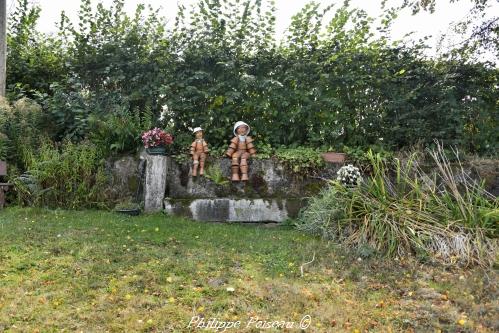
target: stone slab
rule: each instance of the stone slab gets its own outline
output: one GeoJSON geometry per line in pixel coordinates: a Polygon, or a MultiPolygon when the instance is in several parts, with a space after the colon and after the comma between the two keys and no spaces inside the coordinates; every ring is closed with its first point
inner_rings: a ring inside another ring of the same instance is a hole
{"type": "Polygon", "coordinates": [[[198,221],[237,222],[283,222],[289,218],[293,218],[297,216],[300,208],[304,206],[304,200],[297,198],[276,199],[272,198],[245,199],[225,198],[185,199],[178,199],[166,198],[164,202],[166,213],[191,218],[198,221]]]}
{"type": "Polygon", "coordinates": [[[145,189],[144,208],[145,212],[160,212],[163,208],[163,200],[165,196],[165,192],[167,179],[168,165],[166,156],[156,155],[145,155],[146,163],[145,170],[145,189]]]}

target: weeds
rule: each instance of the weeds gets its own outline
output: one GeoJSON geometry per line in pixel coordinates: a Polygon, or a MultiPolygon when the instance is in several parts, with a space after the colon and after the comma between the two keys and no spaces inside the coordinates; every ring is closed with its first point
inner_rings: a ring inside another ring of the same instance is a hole
{"type": "Polygon", "coordinates": [[[454,151],[457,167],[453,168],[441,145],[437,144],[436,149],[428,151],[437,166],[436,173],[427,173],[422,170],[413,154],[403,163],[399,160],[395,160],[395,166],[390,168],[380,155],[369,151],[367,155],[373,171],[368,180],[351,190],[334,181],[318,198],[311,200],[309,207],[301,213],[298,228],[344,244],[348,247],[357,248],[367,245],[388,256],[412,254],[428,256],[433,260],[448,265],[474,265],[491,266],[497,258],[498,213],[499,203],[497,199],[483,188],[483,183],[476,182],[467,175],[459,159],[458,151],[454,151]]]}

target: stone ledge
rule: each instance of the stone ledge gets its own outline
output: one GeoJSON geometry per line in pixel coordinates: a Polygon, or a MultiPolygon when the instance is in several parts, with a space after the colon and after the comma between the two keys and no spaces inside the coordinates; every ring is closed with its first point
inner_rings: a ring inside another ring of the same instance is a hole
{"type": "Polygon", "coordinates": [[[168,171],[166,187],[166,196],[177,199],[232,198],[247,199],[297,197],[306,197],[316,195],[325,185],[324,178],[334,178],[337,170],[343,165],[339,163],[328,163],[315,177],[311,175],[300,175],[287,170],[283,164],[274,159],[250,159],[249,164],[249,182],[230,182],[231,162],[228,158],[208,158],[206,169],[207,177],[191,177],[191,162],[177,163],[172,157],[167,157],[168,171]],[[221,183],[217,183],[209,178],[210,169],[218,170],[221,174],[221,183]]]}
{"type": "Polygon", "coordinates": [[[198,221],[249,222],[282,222],[290,218],[297,217],[299,211],[304,205],[305,200],[300,198],[287,198],[283,199],[269,198],[247,199],[219,198],[195,199],[177,199],[165,198],[164,205],[165,212],[169,214],[188,217],[198,221]]]}

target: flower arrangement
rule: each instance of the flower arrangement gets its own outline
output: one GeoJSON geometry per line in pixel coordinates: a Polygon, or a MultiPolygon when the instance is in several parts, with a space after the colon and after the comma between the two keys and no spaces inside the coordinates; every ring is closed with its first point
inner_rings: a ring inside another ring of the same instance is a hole
{"type": "Polygon", "coordinates": [[[359,183],[362,179],[359,169],[350,164],[346,165],[348,166],[344,166],[339,169],[337,173],[337,181],[341,182],[341,184],[346,185],[355,185],[359,183]]]}
{"type": "Polygon", "coordinates": [[[173,143],[173,136],[159,128],[154,128],[150,130],[143,133],[141,137],[145,148],[159,147],[169,145],[173,143]]]}

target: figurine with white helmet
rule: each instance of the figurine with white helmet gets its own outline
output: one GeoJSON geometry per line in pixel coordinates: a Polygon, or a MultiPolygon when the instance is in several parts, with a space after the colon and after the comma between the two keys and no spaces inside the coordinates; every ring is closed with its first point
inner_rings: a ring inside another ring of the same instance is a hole
{"type": "Polygon", "coordinates": [[[192,172],[192,176],[197,176],[198,166],[199,168],[199,175],[202,176],[204,175],[204,167],[206,158],[209,151],[207,142],[203,139],[203,129],[200,127],[196,127],[193,131],[195,137],[195,141],[191,144],[190,151],[191,156],[192,154],[193,163],[192,172]]]}
{"type": "Polygon", "coordinates": [[[242,121],[238,121],[234,126],[233,132],[235,136],[230,142],[226,155],[232,159],[232,181],[248,181],[248,159],[256,154],[256,150],[253,143],[253,139],[248,136],[250,129],[249,125],[242,121]],[[241,177],[239,176],[239,172],[241,173],[241,177]]]}

